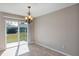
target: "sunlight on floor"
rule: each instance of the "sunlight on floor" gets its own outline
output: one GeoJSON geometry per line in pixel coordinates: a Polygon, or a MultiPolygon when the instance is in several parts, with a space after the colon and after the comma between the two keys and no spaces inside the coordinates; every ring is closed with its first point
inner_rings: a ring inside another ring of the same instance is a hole
{"type": "MultiPolygon", "coordinates": [[[[7,48],[13,47],[18,45],[18,42],[15,42],[11,43],[7,43],[7,48]]],[[[20,45],[24,44],[28,44],[27,43],[26,41],[20,41],[20,45]]]]}
{"type": "Polygon", "coordinates": [[[6,49],[2,54],[1,56],[17,56],[23,54],[27,52],[29,52],[28,44],[27,43],[19,46],[18,46],[6,49]]]}

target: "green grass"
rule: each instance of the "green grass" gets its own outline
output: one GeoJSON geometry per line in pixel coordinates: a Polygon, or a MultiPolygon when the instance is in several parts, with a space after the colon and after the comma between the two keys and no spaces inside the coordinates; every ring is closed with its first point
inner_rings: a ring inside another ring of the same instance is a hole
{"type": "Polygon", "coordinates": [[[20,35],[20,41],[28,39],[27,38],[27,33],[25,32],[21,32],[20,35]]]}
{"type": "MultiPolygon", "coordinates": [[[[17,33],[15,34],[8,34],[7,37],[7,43],[16,42],[18,41],[18,34],[17,33]]],[[[26,40],[27,38],[26,32],[21,32],[20,35],[20,41],[26,40]],[[25,38],[26,38],[26,39],[25,40],[25,38]]]]}

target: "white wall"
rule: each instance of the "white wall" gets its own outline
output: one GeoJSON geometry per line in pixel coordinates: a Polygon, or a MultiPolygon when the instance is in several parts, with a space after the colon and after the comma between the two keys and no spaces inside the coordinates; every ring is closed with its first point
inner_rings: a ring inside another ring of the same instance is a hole
{"type": "Polygon", "coordinates": [[[5,42],[4,44],[5,40],[4,42],[5,36],[5,28],[4,30],[5,26],[5,23],[3,22],[5,22],[2,18],[1,12],[0,14],[0,50],[3,50],[5,47],[5,42]]]}
{"type": "Polygon", "coordinates": [[[29,24],[28,25],[27,31],[28,29],[27,33],[28,31],[27,35],[28,33],[27,39],[28,37],[28,44],[33,44],[34,42],[34,26],[33,22],[29,24]]]}
{"type": "Polygon", "coordinates": [[[35,42],[49,47],[52,48],[56,49],[57,50],[67,53],[71,55],[79,55],[79,4],[69,7],[63,9],[49,14],[42,16],[38,17],[35,21],[34,19],[34,36],[35,42]]]}

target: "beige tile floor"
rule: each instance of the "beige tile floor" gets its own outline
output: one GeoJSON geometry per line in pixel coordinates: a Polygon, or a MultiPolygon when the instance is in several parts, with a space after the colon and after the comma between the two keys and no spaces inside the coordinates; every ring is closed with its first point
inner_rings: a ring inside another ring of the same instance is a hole
{"type": "Polygon", "coordinates": [[[29,52],[23,54],[20,56],[65,56],[63,54],[50,50],[41,46],[35,44],[33,45],[29,45],[29,52]]]}
{"type": "Polygon", "coordinates": [[[64,55],[54,51],[52,51],[48,49],[38,45],[34,44],[30,45],[27,44],[23,45],[22,45],[18,47],[15,47],[4,50],[6,51],[1,51],[0,54],[2,56],[19,56],[17,55],[22,56],[64,56],[64,55]]]}

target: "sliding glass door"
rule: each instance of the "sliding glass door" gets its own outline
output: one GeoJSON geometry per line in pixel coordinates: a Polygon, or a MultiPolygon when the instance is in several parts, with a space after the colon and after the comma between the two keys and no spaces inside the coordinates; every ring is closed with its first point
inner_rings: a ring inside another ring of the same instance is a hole
{"type": "Polygon", "coordinates": [[[7,40],[6,39],[7,42],[7,48],[17,46],[18,44],[18,22],[14,21],[8,21],[10,20],[6,21],[6,26],[7,38],[6,36],[7,40]]]}
{"type": "Polygon", "coordinates": [[[27,42],[27,23],[21,21],[20,23],[19,21],[19,34],[20,38],[19,36],[20,40],[19,39],[20,43],[21,44],[26,44],[27,42]]]}
{"type": "Polygon", "coordinates": [[[6,23],[6,34],[7,38],[6,36],[7,40],[6,39],[7,43],[7,48],[16,46],[24,44],[28,43],[27,42],[27,23],[26,23],[22,21],[17,21],[7,20],[6,23]]]}

